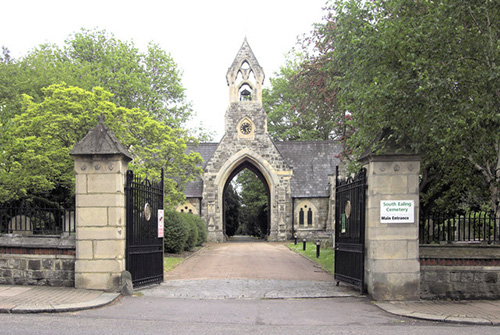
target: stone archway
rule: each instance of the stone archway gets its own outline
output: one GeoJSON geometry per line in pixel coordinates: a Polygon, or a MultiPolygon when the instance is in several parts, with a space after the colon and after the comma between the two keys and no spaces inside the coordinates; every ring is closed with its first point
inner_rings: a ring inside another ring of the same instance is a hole
{"type": "Polygon", "coordinates": [[[226,210],[225,206],[226,202],[225,200],[227,187],[236,176],[241,172],[247,169],[253,173],[262,183],[264,185],[265,193],[267,200],[267,226],[265,236],[269,236],[271,229],[270,225],[271,221],[270,200],[271,191],[270,193],[270,187],[267,180],[260,170],[249,160],[245,160],[234,169],[227,179],[222,193],[223,215],[223,231],[226,238],[228,237],[226,231],[227,226],[226,215],[226,210]]]}
{"type": "Polygon", "coordinates": [[[208,222],[209,240],[221,242],[225,240],[224,231],[224,192],[228,184],[234,176],[247,167],[258,176],[268,188],[269,192],[269,240],[285,240],[287,234],[285,213],[291,204],[291,197],[289,191],[289,181],[291,174],[291,170],[286,173],[283,171],[276,171],[273,167],[265,158],[248,148],[244,148],[225,160],[225,162],[214,171],[211,166],[207,167],[208,172],[204,174],[203,211],[208,222]]]}

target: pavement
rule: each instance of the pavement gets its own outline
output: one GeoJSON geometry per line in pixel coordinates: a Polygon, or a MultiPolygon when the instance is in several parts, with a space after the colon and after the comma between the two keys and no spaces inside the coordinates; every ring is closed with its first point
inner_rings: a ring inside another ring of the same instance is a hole
{"type": "MultiPolygon", "coordinates": [[[[228,264],[231,260],[226,258],[224,250],[228,244],[202,250],[183,264],[182,269],[177,268],[167,274],[165,282],[135,291],[140,295],[179,299],[314,299],[355,297],[360,299],[359,293],[348,286],[341,284],[337,286],[335,281],[326,277],[312,262],[292,267],[296,269],[311,266],[305,279],[302,273],[288,272],[288,278],[282,278],[284,271],[278,264],[289,258],[274,257],[275,250],[268,249],[265,244],[260,248],[267,256],[256,260],[262,266],[265,259],[278,262],[268,265],[265,270],[267,278],[260,276],[244,279],[247,269],[256,269],[248,258],[248,246],[242,244],[238,246],[243,260],[236,261],[224,272],[219,270],[223,263],[228,264]],[[213,263],[208,268],[212,268],[212,273],[200,271],[199,266],[208,264],[197,259],[208,255],[213,263]],[[242,272],[236,273],[238,266],[242,272]],[[198,272],[198,277],[193,275],[198,272]]],[[[98,291],[58,287],[0,285],[0,313],[44,313],[69,312],[106,306],[119,298],[121,294],[98,291]]],[[[373,301],[372,303],[387,312],[399,316],[432,321],[485,325],[500,325],[500,301],[496,300],[459,301],[441,300],[423,300],[419,301],[373,301]]],[[[302,257],[292,258],[288,262],[303,261],[302,257]]],[[[239,254],[232,250],[230,258],[237,258],[239,254]]]]}
{"type": "Polygon", "coordinates": [[[87,290],[63,287],[29,286],[0,285],[0,313],[45,313],[68,312],[101,307],[109,304],[119,298],[120,293],[110,293],[99,291],[87,290]]]}

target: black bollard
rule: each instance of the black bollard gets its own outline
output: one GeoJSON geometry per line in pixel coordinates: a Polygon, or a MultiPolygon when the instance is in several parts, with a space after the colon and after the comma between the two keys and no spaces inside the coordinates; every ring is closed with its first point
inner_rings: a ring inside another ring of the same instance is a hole
{"type": "Polygon", "coordinates": [[[294,244],[297,245],[297,234],[295,234],[294,237],[294,244]]]}
{"type": "Polygon", "coordinates": [[[304,238],[303,241],[303,251],[307,250],[306,249],[306,238],[304,238]]]}
{"type": "Polygon", "coordinates": [[[316,245],[316,258],[319,258],[320,256],[320,240],[317,240],[316,245]]]}

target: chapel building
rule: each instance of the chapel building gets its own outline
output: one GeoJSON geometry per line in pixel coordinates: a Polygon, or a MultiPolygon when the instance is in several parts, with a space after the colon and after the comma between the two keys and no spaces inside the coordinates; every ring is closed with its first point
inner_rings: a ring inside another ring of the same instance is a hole
{"type": "Polygon", "coordinates": [[[229,105],[225,115],[225,134],[219,143],[201,143],[195,147],[191,146],[187,150],[200,153],[204,161],[202,167],[204,172],[200,179],[187,185],[185,190],[186,202],[178,207],[177,211],[187,211],[201,216],[207,224],[209,241],[222,242],[226,240],[224,216],[224,191],[235,176],[245,169],[252,170],[265,186],[268,198],[268,241],[284,241],[292,238],[296,233],[298,238],[325,239],[332,237],[335,207],[334,196],[335,170],[339,162],[338,156],[341,150],[340,142],[334,141],[273,141],[267,131],[267,115],[262,104],[262,87],[264,80],[264,73],[248,43],[245,39],[226,75],[229,91],[229,105]]]}

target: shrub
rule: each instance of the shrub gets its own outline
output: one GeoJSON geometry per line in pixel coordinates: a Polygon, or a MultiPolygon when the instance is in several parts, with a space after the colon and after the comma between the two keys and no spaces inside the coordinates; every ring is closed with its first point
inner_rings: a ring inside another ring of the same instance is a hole
{"type": "Polygon", "coordinates": [[[206,242],[207,236],[207,229],[206,225],[204,221],[201,217],[197,216],[195,216],[195,223],[197,224],[198,228],[198,241],[197,246],[201,246],[202,244],[206,242]]]}
{"type": "Polygon", "coordinates": [[[206,243],[207,235],[207,228],[205,223],[203,219],[197,215],[186,213],[181,213],[181,216],[191,225],[195,226],[196,228],[197,235],[196,242],[195,246],[201,246],[205,241],[206,243]]]}
{"type": "Polygon", "coordinates": [[[194,219],[195,215],[187,213],[180,213],[180,215],[182,219],[186,224],[188,228],[188,235],[185,246],[184,245],[184,250],[188,251],[192,249],[197,245],[198,235],[198,227],[195,222],[194,219]]]}
{"type": "Polygon", "coordinates": [[[166,210],[164,220],[165,224],[164,235],[164,239],[165,251],[169,253],[179,253],[185,249],[186,244],[189,234],[189,230],[188,225],[178,212],[166,210]]]}

